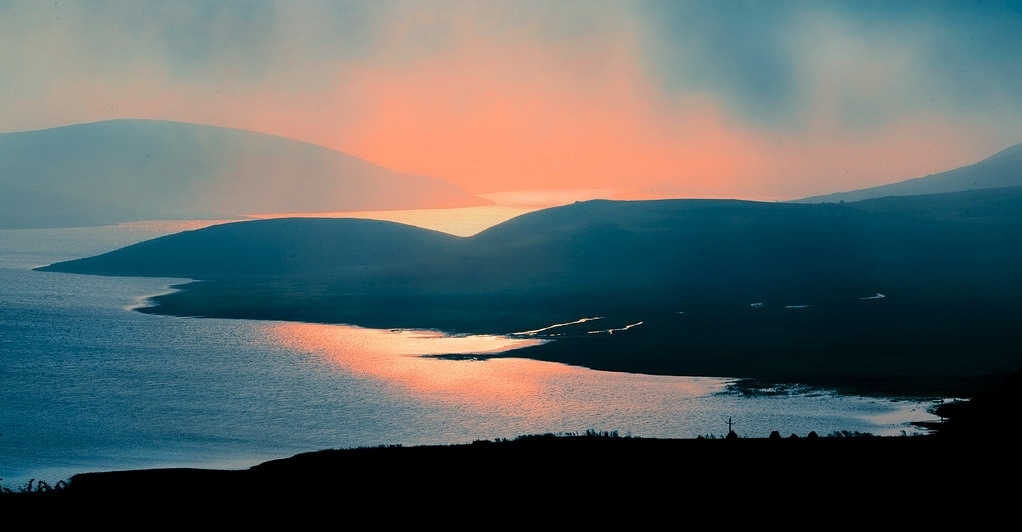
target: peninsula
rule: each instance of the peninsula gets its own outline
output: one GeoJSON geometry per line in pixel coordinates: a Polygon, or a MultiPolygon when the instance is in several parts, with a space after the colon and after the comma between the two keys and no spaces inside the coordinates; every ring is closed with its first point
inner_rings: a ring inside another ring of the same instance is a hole
{"type": "Polygon", "coordinates": [[[189,316],[339,323],[388,328],[430,328],[456,333],[518,334],[589,317],[602,318],[534,334],[551,342],[498,356],[520,356],[610,370],[659,374],[740,377],[754,383],[799,383],[851,392],[922,397],[968,396],[1020,368],[1022,278],[1022,188],[1004,188],[931,195],[892,197],[845,203],[799,204],[717,200],[591,201],[529,213],[467,238],[381,221],[346,219],[277,219],[231,223],[162,237],[97,256],[46,266],[42,270],[105,275],[181,277],[195,280],[153,300],[142,312],[189,316]]]}

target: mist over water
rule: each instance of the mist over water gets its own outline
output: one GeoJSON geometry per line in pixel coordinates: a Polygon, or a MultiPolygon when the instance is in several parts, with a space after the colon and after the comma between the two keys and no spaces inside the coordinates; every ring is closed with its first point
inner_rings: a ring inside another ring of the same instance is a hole
{"type": "Polygon", "coordinates": [[[147,296],[163,292],[181,279],[113,278],[30,271],[35,266],[100,253],[162,234],[197,228],[215,222],[141,222],[110,227],[0,231],[0,477],[4,486],[19,486],[32,477],[53,482],[84,471],[176,466],[242,468],[267,460],[320,449],[399,444],[459,443],[535,433],[604,430],[637,436],[686,438],[726,432],[726,419],[734,418],[739,436],[764,437],[776,429],[784,435],[845,430],[890,435],[915,431],[910,421],[933,419],[926,403],[840,396],[825,392],[748,396],[731,393],[729,379],[654,376],[607,372],[517,358],[479,360],[471,355],[527,346],[535,337],[451,336],[438,331],[376,330],[345,326],[278,322],[167,317],[130,311],[147,296]],[[462,352],[456,360],[430,356],[462,352]]]}

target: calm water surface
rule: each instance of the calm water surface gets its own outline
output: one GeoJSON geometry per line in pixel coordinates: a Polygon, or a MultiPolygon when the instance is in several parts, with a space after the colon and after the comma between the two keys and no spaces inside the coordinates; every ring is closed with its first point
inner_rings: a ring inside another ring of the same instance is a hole
{"type": "Polygon", "coordinates": [[[733,417],[739,435],[762,438],[777,429],[783,434],[849,430],[885,435],[915,432],[910,421],[934,419],[926,410],[933,404],[814,393],[746,398],[728,391],[729,379],[651,376],[598,371],[525,359],[455,360],[422,357],[430,354],[487,352],[521,347],[532,340],[500,337],[451,337],[436,331],[384,331],[352,327],[282,322],[185,318],[148,315],[132,311],[149,296],[166,291],[181,279],[110,278],[30,271],[35,266],[96,254],[160,235],[204,226],[214,222],[142,222],[97,228],[0,231],[0,477],[3,486],[20,486],[32,477],[52,482],[86,471],[175,466],[237,468],[312,450],[393,444],[461,443],[535,433],[597,430],[652,437],[689,437],[726,432],[726,420],[733,417]]]}

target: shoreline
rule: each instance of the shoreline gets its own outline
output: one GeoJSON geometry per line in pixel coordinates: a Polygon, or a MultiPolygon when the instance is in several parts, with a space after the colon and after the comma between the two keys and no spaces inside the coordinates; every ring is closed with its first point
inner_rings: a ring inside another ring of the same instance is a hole
{"type": "MultiPolygon", "coordinates": [[[[757,331],[737,331],[729,346],[717,349],[704,345],[726,331],[685,329],[680,332],[670,320],[675,312],[663,312],[640,327],[615,334],[594,335],[534,336],[544,343],[503,352],[474,354],[478,359],[519,358],[565,364],[594,370],[665,376],[691,376],[736,379],[751,387],[798,386],[835,391],[842,394],[896,399],[931,400],[967,397],[991,388],[1020,367],[994,362],[978,365],[971,359],[948,353],[932,367],[916,364],[911,356],[892,351],[894,357],[875,356],[863,360],[853,348],[840,348],[821,358],[816,344],[786,339],[772,345],[754,346],[757,331]]],[[[310,299],[315,287],[306,287],[289,302],[273,297],[277,287],[264,288],[226,282],[198,280],[172,285],[170,292],[149,297],[147,306],[132,309],[140,313],[181,317],[284,321],[328,325],[342,325],[385,330],[399,329],[430,330],[453,335],[471,334],[512,336],[536,323],[568,323],[579,317],[558,310],[529,313],[526,302],[515,302],[496,314],[486,298],[456,307],[437,301],[422,302],[414,296],[393,295],[385,298],[359,299],[341,305],[327,298],[327,303],[310,299]],[[523,323],[522,315],[532,319],[523,323]]],[[[618,322],[642,321],[634,316],[617,317],[618,322]]],[[[837,341],[824,336],[820,341],[837,341]]]]}
{"type": "Polygon", "coordinates": [[[64,484],[26,491],[4,490],[0,498],[51,497],[84,501],[146,501],[151,504],[211,503],[224,495],[277,502],[350,501],[378,502],[381,495],[404,504],[444,507],[483,485],[486,490],[470,498],[473,505],[492,503],[497,508],[506,508],[505,497],[560,500],[566,490],[584,497],[609,497],[619,504],[647,504],[651,498],[686,496],[715,498],[724,489],[733,497],[762,497],[761,489],[773,485],[802,490],[826,481],[828,490],[799,491],[800,499],[820,497],[843,502],[865,500],[877,505],[877,487],[892,488],[883,482],[902,472],[905,488],[897,490],[897,505],[917,496],[922,503],[933,503],[933,496],[951,496],[967,485],[972,495],[985,490],[998,493],[1004,480],[1022,472],[1016,446],[1022,428],[1012,425],[991,430],[1022,405],[1022,372],[1017,372],[996,387],[965,402],[941,405],[942,422],[932,424],[930,434],[909,436],[876,436],[852,433],[789,435],[773,434],[768,438],[741,438],[731,431],[726,437],[674,439],[621,436],[616,432],[523,435],[512,439],[479,440],[466,444],[408,446],[397,445],[323,450],[299,454],[237,470],[180,468],[79,473],[64,484]],[[831,499],[840,494],[853,499],[831,499]]]}
{"type": "MultiPolygon", "coordinates": [[[[723,490],[738,500],[762,496],[760,490],[771,485],[800,490],[827,482],[827,498],[841,494],[875,498],[874,489],[899,471],[912,486],[898,491],[899,497],[930,496],[933,490],[975,485],[982,489],[1000,472],[1018,470],[1011,440],[928,436],[878,437],[869,436],[730,439],[663,439],[620,437],[603,434],[571,435],[538,434],[507,440],[479,440],[468,444],[405,447],[395,446],[320,450],[266,462],[241,470],[175,468],[83,473],[72,476],[69,483],[34,492],[14,492],[0,495],[0,500],[31,497],[58,498],[73,501],[143,501],[156,505],[207,504],[229,495],[232,499],[306,503],[316,501],[377,503],[381,496],[394,503],[444,508],[454,501],[505,508],[509,498],[520,501],[560,500],[568,492],[574,497],[607,497],[619,503],[642,504],[651,497],[693,496],[714,498],[723,490]]],[[[814,498],[813,492],[801,492],[800,498],[814,498]]]]}
{"type": "Polygon", "coordinates": [[[574,322],[590,315],[607,318],[601,335],[577,331],[514,355],[601,370],[658,375],[689,375],[751,379],[773,383],[798,383],[860,395],[933,398],[970,396],[1020,369],[1020,365],[1018,250],[1003,243],[1019,241],[1017,214],[1022,198],[1017,189],[848,204],[785,204],[721,200],[587,201],[523,215],[466,238],[390,222],[356,219],[288,218],[218,225],[146,241],[91,257],[51,264],[38,270],[121,276],[202,278],[150,299],[155,305],[139,312],[185,316],[267,320],[503,335],[574,322]]]}
{"type": "MultiPolygon", "coordinates": [[[[446,509],[456,501],[492,511],[506,511],[508,503],[523,504],[529,513],[539,501],[563,501],[565,494],[614,504],[608,511],[649,510],[650,501],[673,505],[682,499],[714,501],[723,493],[742,504],[763,499],[763,489],[781,488],[797,494],[801,505],[808,501],[862,509],[861,504],[883,505],[877,489],[897,495],[886,502],[932,504],[936,497],[950,496],[968,485],[971,494],[999,492],[1002,479],[1010,479],[1021,469],[1016,446],[1021,428],[1004,422],[1022,405],[1022,371],[1005,378],[1001,385],[965,402],[940,405],[941,422],[930,424],[931,434],[882,437],[855,433],[780,435],[768,438],[644,438],[605,433],[524,435],[513,439],[479,440],[465,444],[406,446],[395,445],[321,450],[263,462],[246,469],[170,468],[78,473],[67,483],[24,492],[15,488],[0,495],[0,501],[46,498],[93,503],[116,501],[188,509],[211,504],[222,505],[226,495],[235,500],[296,504],[322,503],[325,510],[339,503],[377,504],[382,498],[409,508],[446,509]],[[827,490],[813,489],[826,484],[827,490]]],[[[574,506],[556,506],[570,517],[574,506]]],[[[239,518],[254,518],[256,514],[244,513],[239,518]]],[[[286,508],[273,505],[271,512],[286,508]]]]}

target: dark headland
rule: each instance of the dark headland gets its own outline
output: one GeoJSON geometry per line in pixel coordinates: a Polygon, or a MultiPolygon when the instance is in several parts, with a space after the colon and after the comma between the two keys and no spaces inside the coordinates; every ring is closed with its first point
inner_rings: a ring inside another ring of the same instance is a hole
{"type": "Polygon", "coordinates": [[[97,256],[46,266],[41,270],[106,275],[181,277],[197,280],[156,298],[142,312],[189,316],[341,323],[384,328],[428,328],[460,333],[515,334],[595,316],[601,319],[535,334],[552,342],[506,354],[600,369],[654,374],[740,377],[754,383],[797,383],[855,393],[919,397],[969,397],[1022,367],[1022,245],[1022,187],[919,196],[894,197],[835,204],[796,204],[717,200],[591,201],[525,214],[467,239],[390,222],[347,219],[276,219],[225,224],[163,237],[97,256]]]}

